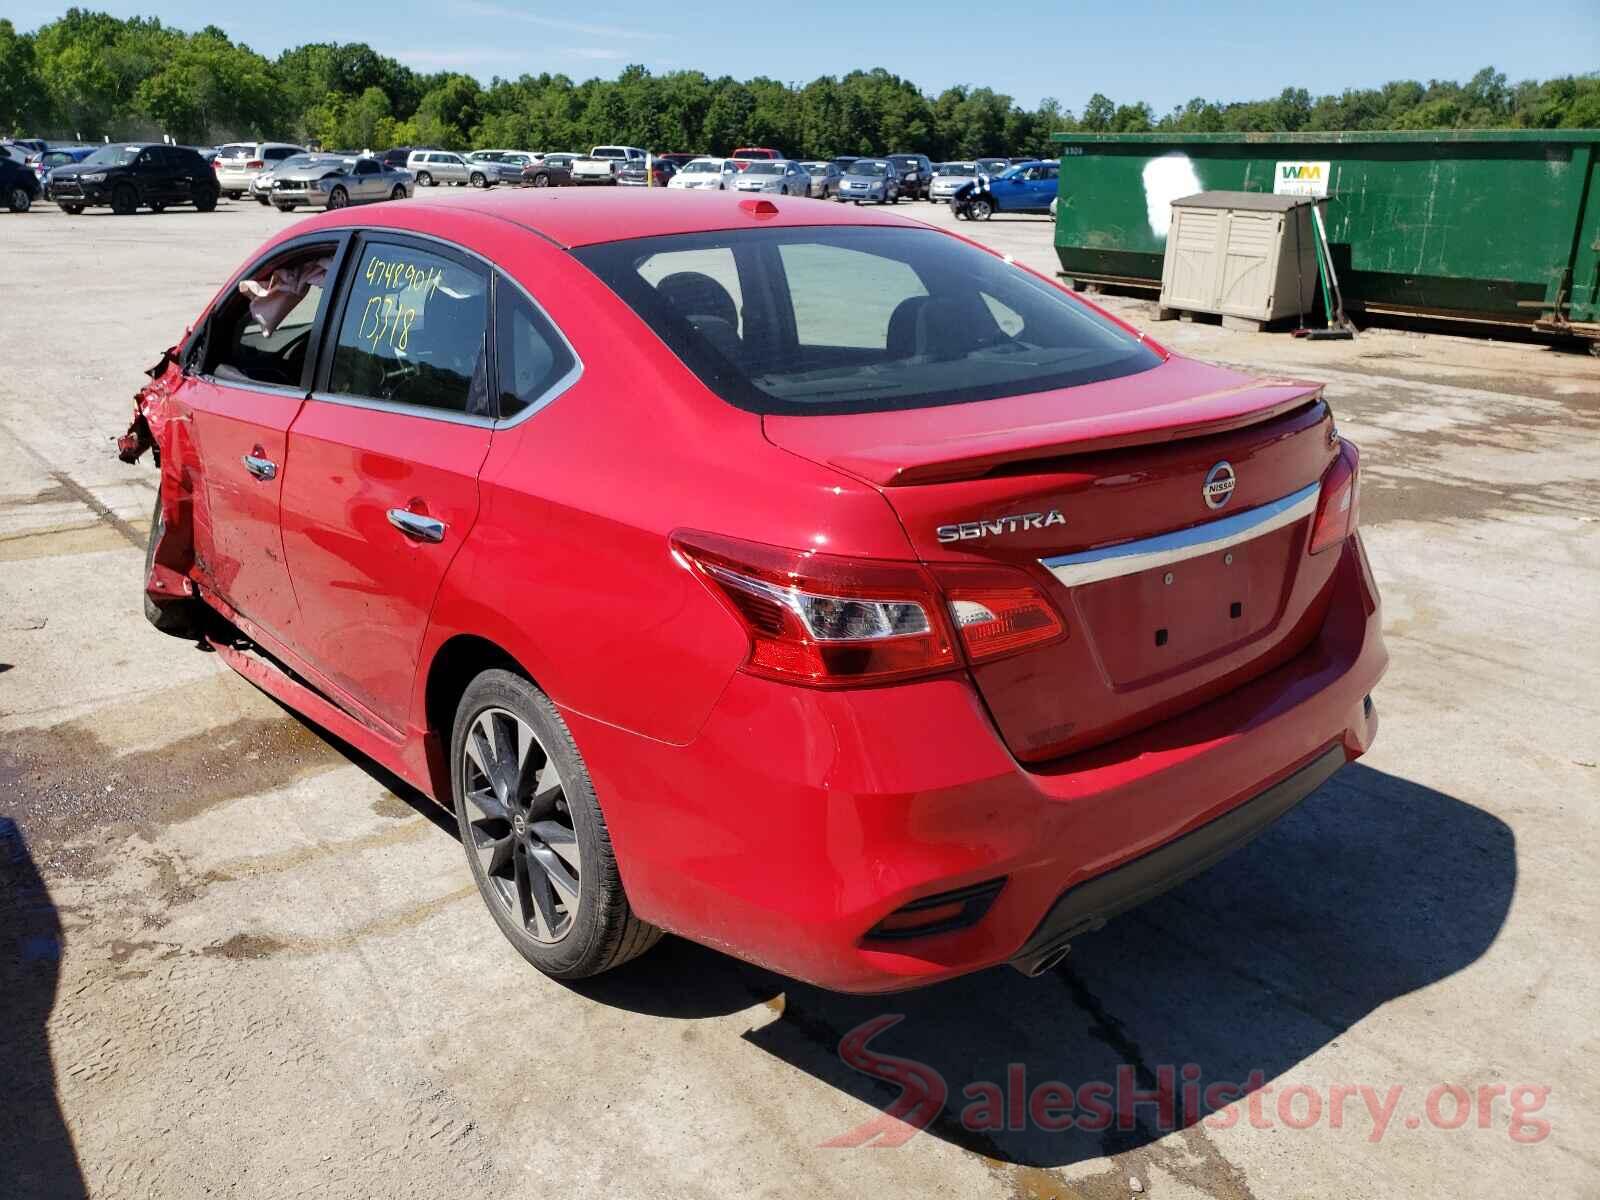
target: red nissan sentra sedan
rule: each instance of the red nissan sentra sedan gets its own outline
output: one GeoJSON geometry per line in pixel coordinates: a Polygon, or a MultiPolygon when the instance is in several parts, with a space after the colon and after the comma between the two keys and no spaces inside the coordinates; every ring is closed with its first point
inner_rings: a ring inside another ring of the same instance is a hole
{"type": "Polygon", "coordinates": [[[627,961],[668,930],[831,989],[890,991],[1009,961],[1032,974],[1057,961],[1072,939],[1239,847],[1371,744],[1377,722],[1369,694],[1385,668],[1376,588],[1357,533],[1358,460],[1315,384],[1244,375],[1176,356],[1075,295],[979,246],[897,215],[694,191],[667,196],[506,192],[327,214],[294,225],[251,257],[152,373],[122,454],[156,446],[162,476],[146,577],[147,613],[163,631],[206,640],[241,673],[456,811],[469,866],[496,922],[526,959],[554,977],[583,977],[627,961]]]}

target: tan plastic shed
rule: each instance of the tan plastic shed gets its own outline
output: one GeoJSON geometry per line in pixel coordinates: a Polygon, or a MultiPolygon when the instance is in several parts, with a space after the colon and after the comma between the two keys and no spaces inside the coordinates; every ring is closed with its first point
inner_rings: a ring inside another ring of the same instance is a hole
{"type": "Polygon", "coordinates": [[[1173,201],[1163,267],[1159,319],[1170,319],[1180,310],[1219,314],[1230,327],[1258,328],[1264,323],[1310,311],[1315,301],[1318,278],[1310,197],[1212,190],[1173,201]]]}

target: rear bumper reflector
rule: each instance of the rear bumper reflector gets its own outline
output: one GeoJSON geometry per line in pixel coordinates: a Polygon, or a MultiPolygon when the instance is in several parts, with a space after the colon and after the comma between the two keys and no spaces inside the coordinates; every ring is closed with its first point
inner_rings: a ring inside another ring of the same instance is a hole
{"type": "Polygon", "coordinates": [[[1039,560],[1064,586],[1072,587],[1136,573],[1219,552],[1267,534],[1315,514],[1321,483],[1313,483],[1280,499],[1234,515],[1170,533],[1081,552],[1039,560]]]}
{"type": "Polygon", "coordinates": [[[1004,885],[1006,879],[1000,878],[973,886],[920,898],[901,907],[875,925],[865,936],[868,941],[906,939],[953,931],[976,923],[985,915],[1004,885]]]}

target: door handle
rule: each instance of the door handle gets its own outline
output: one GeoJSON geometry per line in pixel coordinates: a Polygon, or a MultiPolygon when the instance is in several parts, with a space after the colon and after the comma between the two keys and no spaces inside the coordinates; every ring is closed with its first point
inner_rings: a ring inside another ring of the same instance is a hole
{"type": "Polygon", "coordinates": [[[403,533],[418,540],[437,544],[443,540],[447,527],[445,523],[437,519],[418,514],[403,508],[393,508],[387,511],[388,521],[403,533]]]}
{"type": "Polygon", "coordinates": [[[241,461],[247,470],[255,477],[262,480],[271,480],[275,478],[277,471],[277,465],[273,462],[256,454],[248,454],[243,456],[241,461]]]}

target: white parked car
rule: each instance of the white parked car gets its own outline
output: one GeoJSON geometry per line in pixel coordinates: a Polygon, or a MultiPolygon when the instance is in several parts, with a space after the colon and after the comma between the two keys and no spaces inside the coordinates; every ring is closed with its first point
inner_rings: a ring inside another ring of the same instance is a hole
{"type": "Polygon", "coordinates": [[[968,183],[976,181],[979,173],[978,163],[972,161],[953,161],[939,164],[935,167],[931,183],[928,190],[928,199],[937,202],[941,201],[948,202],[961,187],[968,183]]]}
{"type": "Polygon", "coordinates": [[[289,158],[306,153],[305,149],[294,144],[263,142],[243,142],[227,144],[219,148],[213,166],[221,194],[231,199],[238,199],[251,189],[252,184],[259,173],[273,168],[289,158]]]}
{"type": "Polygon", "coordinates": [[[689,161],[668,181],[667,188],[681,190],[727,190],[738,173],[738,168],[732,160],[712,157],[699,157],[689,161]]]}
{"type": "Polygon", "coordinates": [[[572,166],[572,179],[575,184],[593,184],[616,185],[618,175],[624,166],[634,163],[644,164],[647,157],[646,151],[636,147],[603,145],[593,147],[588,155],[575,160],[572,166]]]}
{"type": "Polygon", "coordinates": [[[757,192],[798,196],[808,196],[811,188],[811,178],[807,170],[798,162],[780,159],[751,161],[735,178],[734,189],[743,192],[757,192]]]}

